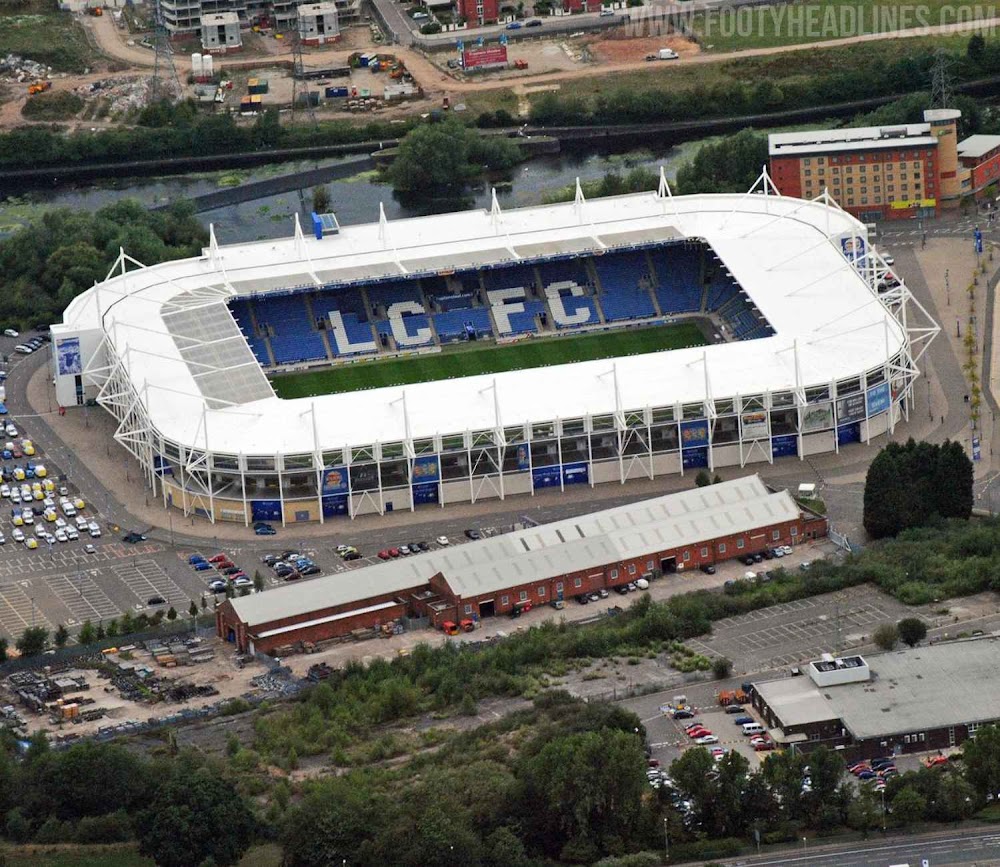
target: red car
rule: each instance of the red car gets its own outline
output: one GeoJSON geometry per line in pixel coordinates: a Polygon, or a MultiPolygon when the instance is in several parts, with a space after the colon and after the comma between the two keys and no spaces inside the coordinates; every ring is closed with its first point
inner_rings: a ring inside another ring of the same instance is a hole
{"type": "Polygon", "coordinates": [[[377,557],[382,560],[390,560],[391,556],[388,550],[383,550],[378,552],[377,557]]]}
{"type": "Polygon", "coordinates": [[[213,561],[214,565],[216,569],[221,571],[229,568],[233,568],[235,564],[233,564],[230,560],[225,559],[220,561],[213,561]]]}
{"type": "Polygon", "coordinates": [[[938,755],[925,758],[923,761],[924,765],[929,768],[941,765],[944,765],[948,763],[948,757],[943,755],[938,755]]]}
{"type": "Polygon", "coordinates": [[[208,559],[208,562],[215,564],[225,561],[228,561],[228,556],[220,553],[208,559]]]}
{"type": "Polygon", "coordinates": [[[712,732],[706,728],[702,727],[698,727],[687,731],[688,736],[692,738],[696,738],[712,734],[712,732]]]}
{"type": "Polygon", "coordinates": [[[775,745],[773,741],[764,741],[753,745],[753,749],[756,751],[769,751],[775,749],[775,745]]]}
{"type": "Polygon", "coordinates": [[[400,552],[398,548],[392,548],[387,550],[390,558],[397,558],[400,556],[400,552]]]}

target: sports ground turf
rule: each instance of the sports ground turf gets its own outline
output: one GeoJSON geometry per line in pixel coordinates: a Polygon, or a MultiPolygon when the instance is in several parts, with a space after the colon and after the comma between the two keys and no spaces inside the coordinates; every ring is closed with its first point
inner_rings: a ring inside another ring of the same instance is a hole
{"type": "Polygon", "coordinates": [[[706,341],[699,328],[693,322],[674,325],[622,330],[577,337],[534,339],[506,346],[476,343],[464,343],[447,347],[440,353],[366,362],[303,373],[275,376],[272,382],[279,398],[294,398],[445,379],[646,353],[678,348],[704,345],[706,341]]]}

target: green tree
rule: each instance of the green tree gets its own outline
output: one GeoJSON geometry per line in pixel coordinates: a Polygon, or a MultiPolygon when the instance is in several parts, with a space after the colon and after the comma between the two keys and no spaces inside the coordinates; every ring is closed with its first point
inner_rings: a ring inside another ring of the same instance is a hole
{"type": "Polygon", "coordinates": [[[905,826],[923,821],[927,807],[927,799],[913,787],[908,786],[901,789],[891,800],[891,811],[895,821],[905,826]]]}
{"type": "Polygon", "coordinates": [[[188,613],[191,618],[196,618],[199,612],[197,604],[193,599],[189,606],[188,613]]]}
{"type": "Polygon", "coordinates": [[[702,469],[696,474],[695,483],[697,487],[705,487],[711,485],[711,476],[706,470],[702,469]]]}
{"type": "Polygon", "coordinates": [[[935,817],[943,821],[960,821],[973,815],[979,808],[982,799],[976,800],[977,789],[960,775],[952,773],[945,775],[940,784],[938,798],[934,808],[935,817]]]}
{"type": "Polygon", "coordinates": [[[485,841],[483,861],[484,867],[530,867],[531,862],[526,853],[522,842],[513,830],[506,826],[502,826],[492,831],[485,841]]]}
{"type": "Polygon", "coordinates": [[[57,648],[61,648],[65,646],[69,638],[69,634],[68,630],[64,624],[59,624],[53,636],[53,642],[57,648]]]}
{"type": "Polygon", "coordinates": [[[881,818],[881,809],[879,801],[871,785],[862,785],[849,804],[847,813],[848,823],[853,829],[861,831],[865,839],[869,832],[879,826],[881,818]]]}
{"type": "Polygon", "coordinates": [[[720,657],[713,660],[712,665],[712,669],[713,675],[716,679],[721,680],[728,678],[731,674],[732,670],[732,661],[724,657],[720,657]]]}
{"type": "Polygon", "coordinates": [[[915,617],[909,617],[901,620],[895,625],[900,639],[908,646],[912,648],[926,637],[927,633],[927,626],[925,622],[915,617]]]}
{"type": "Polygon", "coordinates": [[[886,651],[890,651],[894,649],[900,638],[898,629],[896,625],[891,623],[885,623],[876,628],[871,638],[879,648],[886,651]]]}
{"type": "Polygon", "coordinates": [[[318,185],[312,189],[312,211],[319,214],[328,212],[330,209],[330,197],[326,185],[318,185]]]}
{"type": "Polygon", "coordinates": [[[96,639],[96,631],[91,621],[88,619],[84,621],[78,634],[78,641],[80,645],[89,645],[94,643],[96,639]]]}
{"type": "Polygon", "coordinates": [[[6,662],[8,658],[8,643],[6,638],[0,638],[0,664],[6,662]]]}
{"type": "Polygon", "coordinates": [[[962,744],[962,757],[965,777],[980,798],[1000,795],[1000,727],[989,725],[976,730],[975,737],[967,740],[962,744]]]}
{"type": "Polygon", "coordinates": [[[193,769],[180,762],[174,766],[166,780],[159,786],[149,805],[135,813],[134,822],[140,853],[155,860],[158,867],[191,867],[211,856],[220,867],[236,864],[250,845],[255,822],[245,802],[233,786],[208,767],[193,769]]]}
{"type": "Polygon", "coordinates": [[[23,656],[33,656],[41,654],[45,649],[48,642],[49,635],[48,630],[39,626],[26,628],[16,643],[17,648],[23,656]]]}
{"type": "Polygon", "coordinates": [[[255,570],[253,577],[253,584],[256,592],[263,592],[265,585],[265,579],[259,570],[255,570]]]}
{"type": "Polygon", "coordinates": [[[700,193],[744,193],[752,186],[768,159],[767,137],[750,129],[745,129],[734,135],[727,136],[718,141],[703,145],[699,150],[692,161],[681,166],[677,173],[676,191],[684,195],[700,193]]]}
{"type": "Polygon", "coordinates": [[[176,620],[178,616],[176,609],[171,605],[167,612],[166,616],[168,620],[172,622],[176,620]]]}

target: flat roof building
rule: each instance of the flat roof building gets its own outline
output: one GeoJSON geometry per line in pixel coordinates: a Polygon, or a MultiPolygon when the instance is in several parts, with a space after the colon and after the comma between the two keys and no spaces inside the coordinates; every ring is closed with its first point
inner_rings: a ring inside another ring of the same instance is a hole
{"type": "Polygon", "coordinates": [[[201,16],[201,41],[204,52],[212,53],[225,53],[240,50],[242,46],[239,15],[235,12],[220,12],[201,16]]]}
{"type": "Polygon", "coordinates": [[[852,676],[839,683],[823,679],[825,660],[807,667],[806,676],[754,683],[753,702],[779,744],[796,744],[805,749],[822,744],[869,756],[952,748],[975,734],[978,727],[1000,721],[1000,641],[994,637],[937,644],[882,654],[864,659],[857,656],[833,661],[833,671],[849,672],[852,676]]]}
{"type": "Polygon", "coordinates": [[[337,6],[333,0],[326,0],[326,2],[303,4],[298,7],[297,11],[299,36],[303,44],[313,46],[326,44],[340,39],[339,15],[337,6]]]}
{"type": "Polygon", "coordinates": [[[244,650],[269,651],[300,640],[319,641],[337,637],[363,624],[370,629],[392,617],[428,617],[433,625],[464,619],[476,620],[620,586],[644,577],[673,576],[704,565],[781,544],[797,544],[826,534],[826,520],[802,510],[787,492],[773,492],[756,475],[661,497],[354,570],[348,575],[338,574],[224,602],[217,610],[217,632],[244,650]]]}
{"type": "Polygon", "coordinates": [[[770,134],[768,139],[771,175],[781,194],[812,198],[827,190],[849,212],[864,221],[936,216],[940,207],[956,205],[962,193],[963,168],[959,166],[957,148],[957,124],[961,112],[951,109],[932,109],[924,112],[924,123],[770,134]]]}

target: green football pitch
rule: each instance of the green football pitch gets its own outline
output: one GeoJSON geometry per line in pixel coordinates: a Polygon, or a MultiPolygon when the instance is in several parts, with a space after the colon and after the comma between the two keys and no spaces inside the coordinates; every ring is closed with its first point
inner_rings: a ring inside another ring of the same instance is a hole
{"type": "Polygon", "coordinates": [[[279,375],[272,380],[278,397],[294,398],[462,377],[653,352],[678,348],[705,345],[706,341],[699,328],[693,322],[674,325],[622,330],[576,337],[533,339],[505,346],[475,342],[448,345],[439,353],[369,361],[303,373],[279,375]]]}

